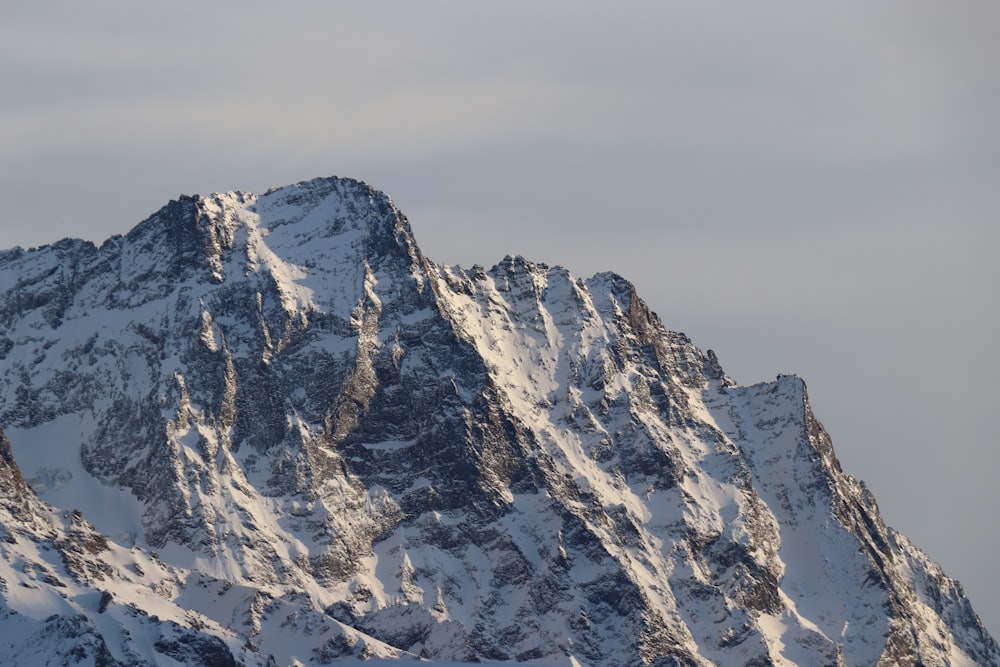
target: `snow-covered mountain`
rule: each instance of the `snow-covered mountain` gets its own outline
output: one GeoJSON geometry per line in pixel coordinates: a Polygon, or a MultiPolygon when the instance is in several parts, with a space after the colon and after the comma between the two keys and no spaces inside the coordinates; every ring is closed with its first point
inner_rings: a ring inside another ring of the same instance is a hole
{"type": "Polygon", "coordinates": [[[175,200],[128,233],[100,245],[69,239],[39,249],[0,251],[0,514],[0,651],[5,664],[218,665],[324,664],[348,659],[421,657],[451,661],[510,660],[569,665],[998,665],[1000,652],[955,583],[900,534],[885,526],[870,492],[841,468],[797,376],[742,388],[725,374],[715,356],[664,327],[623,278],[608,273],[581,280],[563,269],[508,256],[491,269],[438,266],[421,254],[405,218],[387,196],[360,182],[330,177],[254,194],[230,193],[175,200]]]}

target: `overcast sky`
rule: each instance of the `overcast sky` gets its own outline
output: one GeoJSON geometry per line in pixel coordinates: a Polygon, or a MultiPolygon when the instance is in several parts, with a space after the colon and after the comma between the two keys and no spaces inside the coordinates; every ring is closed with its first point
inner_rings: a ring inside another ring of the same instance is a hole
{"type": "Polygon", "coordinates": [[[0,28],[0,248],[34,246],[72,235],[98,242],[129,229],[177,195],[241,189],[255,191],[327,174],[356,177],[388,192],[407,214],[424,253],[440,263],[490,266],[508,253],[565,266],[580,277],[611,269],[629,278],[669,328],[688,333],[702,349],[714,348],[728,373],[744,385],[795,372],[806,379],[815,412],[830,432],[845,470],[869,483],[886,519],[960,580],[993,636],[1000,636],[1000,540],[997,421],[1000,368],[1000,4],[991,0],[848,2],[303,2],[13,2],[5,3],[0,28]]]}

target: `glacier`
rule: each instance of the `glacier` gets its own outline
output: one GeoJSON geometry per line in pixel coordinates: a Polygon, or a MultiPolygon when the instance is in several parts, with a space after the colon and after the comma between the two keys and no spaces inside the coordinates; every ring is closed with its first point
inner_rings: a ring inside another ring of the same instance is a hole
{"type": "Polygon", "coordinates": [[[664,326],[625,278],[606,272],[583,280],[560,268],[509,255],[491,268],[442,266],[422,255],[407,219],[388,196],[355,179],[321,178],[256,194],[234,192],[175,199],[125,235],[96,244],[69,238],[41,248],[0,250],[0,530],[0,651],[18,664],[241,665],[355,664],[358,660],[515,661],[540,665],[998,665],[1000,652],[957,584],[899,533],[884,525],[872,493],[842,468],[797,376],[742,387],[725,373],[716,355],[664,326]]]}

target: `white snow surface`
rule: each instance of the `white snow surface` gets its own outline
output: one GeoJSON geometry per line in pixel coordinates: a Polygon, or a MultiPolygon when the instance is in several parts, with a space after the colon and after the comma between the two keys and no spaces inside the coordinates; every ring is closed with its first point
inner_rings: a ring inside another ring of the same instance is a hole
{"type": "Polygon", "coordinates": [[[842,471],[797,376],[741,388],[683,335],[666,330],[622,278],[606,273],[583,280],[563,269],[508,256],[490,270],[435,265],[420,254],[405,219],[386,196],[355,180],[318,179],[265,193],[228,193],[175,202],[128,234],[96,247],[70,240],[37,250],[0,252],[0,419],[21,472],[38,497],[28,515],[14,507],[0,513],[0,651],[26,666],[107,654],[119,664],[183,664],[186,648],[214,638],[244,665],[390,664],[424,655],[445,666],[475,659],[546,666],[648,664],[671,656],[683,664],[894,664],[909,654],[930,665],[996,664],[999,655],[956,584],[903,537],[883,526],[868,490],[842,471]],[[453,478],[455,471],[476,470],[466,488],[453,478]]]}

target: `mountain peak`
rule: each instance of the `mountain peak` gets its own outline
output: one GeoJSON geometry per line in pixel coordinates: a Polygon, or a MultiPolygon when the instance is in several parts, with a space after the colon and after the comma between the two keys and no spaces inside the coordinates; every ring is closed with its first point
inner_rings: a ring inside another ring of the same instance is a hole
{"type": "Polygon", "coordinates": [[[322,178],[256,194],[236,192],[180,198],[100,248],[78,241],[0,255],[0,417],[15,445],[0,437],[0,486],[18,550],[0,553],[1,582],[0,635],[22,637],[21,626],[42,633],[47,618],[68,619],[59,636],[86,635],[107,664],[144,664],[164,655],[189,663],[202,654],[248,665],[326,663],[339,658],[421,656],[442,660],[567,660],[590,665],[679,664],[755,664],[996,663],[1000,654],[955,583],[882,521],[871,493],[843,470],[797,376],[742,388],[726,376],[716,356],[664,325],[627,280],[611,272],[580,280],[567,270],[509,255],[489,270],[436,265],[421,254],[406,219],[388,196],[352,179],[322,178]],[[53,529],[30,539],[14,535],[28,509],[53,529]]]}

